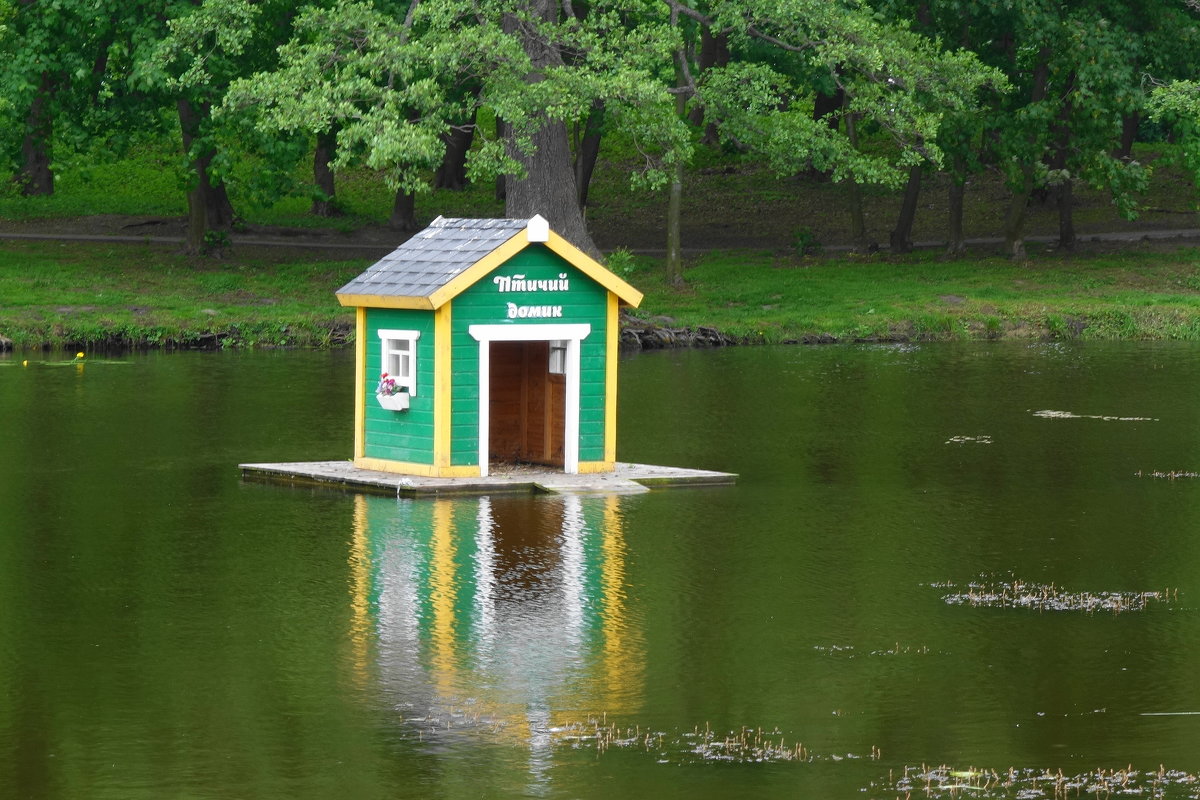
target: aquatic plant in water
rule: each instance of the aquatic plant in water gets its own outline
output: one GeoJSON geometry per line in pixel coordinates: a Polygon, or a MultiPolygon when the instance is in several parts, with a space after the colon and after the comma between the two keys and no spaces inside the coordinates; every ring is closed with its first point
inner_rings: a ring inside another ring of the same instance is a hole
{"type": "Polygon", "coordinates": [[[1036,417],[1050,419],[1092,419],[1106,421],[1159,421],[1157,418],[1129,416],[1131,417],[1108,415],[1086,415],[1076,414],[1072,412],[1051,410],[1041,410],[1030,412],[1036,417]]]}
{"type": "Polygon", "coordinates": [[[585,721],[557,726],[550,731],[556,742],[576,748],[594,748],[599,755],[611,749],[642,750],[654,754],[658,763],[719,762],[743,763],[840,761],[866,758],[876,760],[882,756],[879,747],[872,746],[867,754],[816,754],[800,741],[789,742],[779,729],[768,730],[744,726],[738,730],[719,733],[706,723],[703,727],[697,726],[691,731],[671,733],[644,729],[639,726],[625,727],[608,722],[605,715],[588,717],[585,721]]]}
{"type": "Polygon", "coordinates": [[[1101,611],[1116,613],[1145,610],[1153,602],[1170,603],[1178,600],[1178,589],[1168,589],[1161,591],[1126,592],[1115,591],[1097,592],[1071,591],[1053,584],[1028,583],[1014,578],[999,580],[982,577],[961,588],[952,583],[930,584],[937,589],[960,589],[944,595],[942,599],[949,605],[966,605],[974,607],[1007,608],[1024,608],[1042,611],[1082,611],[1090,613],[1101,611]]]}
{"type": "MultiPolygon", "coordinates": [[[[872,657],[908,655],[927,655],[932,652],[927,645],[910,646],[901,644],[897,642],[890,648],[862,651],[861,654],[872,657]]],[[[819,652],[851,659],[859,656],[860,654],[853,645],[816,645],[812,648],[819,652]]]]}
{"type": "Polygon", "coordinates": [[[929,797],[1013,798],[1019,800],[1030,798],[1107,797],[1111,795],[1132,795],[1154,798],[1200,798],[1200,780],[1194,774],[1178,770],[1169,770],[1160,765],[1157,770],[1141,771],[1133,769],[1131,765],[1121,769],[1100,769],[1069,775],[1057,770],[1010,767],[1003,771],[975,768],[957,769],[944,765],[933,767],[923,765],[919,767],[906,767],[899,778],[890,772],[887,780],[872,783],[870,790],[894,793],[899,797],[929,797]]]}
{"type": "Polygon", "coordinates": [[[1148,471],[1144,472],[1140,470],[1134,474],[1138,477],[1146,477],[1171,480],[1187,478],[1195,478],[1200,477],[1200,473],[1192,471],[1181,470],[1161,471],[1148,471]]]}

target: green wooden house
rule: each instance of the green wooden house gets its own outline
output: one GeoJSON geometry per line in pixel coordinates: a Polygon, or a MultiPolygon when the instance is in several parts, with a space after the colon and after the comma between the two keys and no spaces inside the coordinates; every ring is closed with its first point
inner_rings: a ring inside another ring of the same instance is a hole
{"type": "Polygon", "coordinates": [[[340,304],[356,308],[357,331],[354,466],[431,477],[486,477],[491,464],[509,462],[544,464],[571,473],[611,471],[615,466],[618,332],[618,307],[639,305],[642,294],[551,230],[543,217],[528,219],[439,219],[337,291],[340,304]]]}

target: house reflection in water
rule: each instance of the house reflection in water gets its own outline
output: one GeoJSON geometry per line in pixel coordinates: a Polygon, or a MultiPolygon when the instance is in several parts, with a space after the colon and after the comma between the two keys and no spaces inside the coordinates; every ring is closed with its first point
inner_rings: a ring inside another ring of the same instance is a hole
{"type": "Polygon", "coordinates": [[[353,672],[361,691],[377,691],[409,723],[420,727],[424,735],[486,731],[491,738],[530,748],[530,767],[535,773],[546,765],[554,726],[583,722],[590,713],[627,716],[641,705],[643,641],[630,625],[624,590],[626,553],[618,497],[487,497],[467,499],[401,500],[356,495],[351,568],[353,672]]]}

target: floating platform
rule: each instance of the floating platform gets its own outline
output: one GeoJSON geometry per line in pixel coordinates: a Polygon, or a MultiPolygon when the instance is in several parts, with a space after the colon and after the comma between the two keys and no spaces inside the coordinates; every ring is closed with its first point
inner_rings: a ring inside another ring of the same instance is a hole
{"type": "Polygon", "coordinates": [[[578,494],[639,493],[662,487],[733,484],[737,474],[713,471],[619,462],[611,473],[569,474],[529,465],[499,466],[487,477],[461,478],[432,478],[356,468],[350,461],[322,461],[318,462],[248,463],[239,465],[245,479],[297,485],[324,486],[371,493],[401,496],[516,494],[578,494]]]}

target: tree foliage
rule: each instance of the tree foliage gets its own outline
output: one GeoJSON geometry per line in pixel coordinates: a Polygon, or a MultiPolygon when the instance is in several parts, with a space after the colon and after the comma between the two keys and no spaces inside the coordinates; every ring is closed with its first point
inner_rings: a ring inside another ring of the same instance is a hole
{"type": "Polygon", "coordinates": [[[471,181],[505,175],[510,212],[525,214],[539,202],[578,223],[584,244],[585,142],[592,158],[604,137],[618,133],[640,157],[628,174],[632,191],[681,191],[695,148],[715,142],[750,154],[783,175],[809,170],[849,185],[876,184],[918,191],[921,171],[948,170],[961,191],[970,172],[989,168],[1003,174],[1012,193],[1005,227],[1014,256],[1021,253],[1023,210],[1040,195],[1059,203],[1063,243],[1070,239],[1071,187],[1081,182],[1108,188],[1121,211],[1132,215],[1147,173],[1118,142],[1148,112],[1200,146],[1200,13],[1180,0],[1003,0],[313,0],[299,5],[285,0],[0,0],[0,143],[8,166],[26,191],[51,191],[54,167],[84,152],[117,152],[141,135],[161,135],[168,119],[179,128],[195,237],[233,220],[225,188],[235,180],[234,161],[251,157],[259,167],[238,183],[239,199],[266,204],[296,187],[295,167],[318,139],[334,146],[334,170],[357,166],[372,170],[403,196],[428,191],[454,133],[471,133],[466,172],[471,181]]]}
{"type": "MultiPolygon", "coordinates": [[[[688,140],[673,117],[666,86],[655,73],[670,65],[671,33],[635,3],[594,3],[585,15],[546,20],[512,9],[512,3],[424,2],[403,17],[371,3],[342,1],[330,8],[307,8],[296,20],[294,37],[281,48],[279,69],[236,82],[225,108],[256,107],[268,128],[338,132],[339,164],[362,163],[383,173],[391,184],[416,192],[428,189],[428,171],[439,164],[445,149],[444,137],[453,126],[472,125],[473,111],[484,106],[511,126],[519,149],[528,150],[540,120],[547,118],[570,125],[584,123],[596,103],[604,104],[610,125],[619,125],[641,145],[648,158],[635,176],[650,186],[662,185],[662,161],[677,148],[688,148],[688,140]],[[537,64],[513,31],[520,30],[566,54],[559,63],[537,64]]],[[[521,170],[521,165],[491,131],[479,129],[467,168],[473,180],[521,170]]]]}
{"type": "Polygon", "coordinates": [[[861,2],[779,1],[768,3],[719,2],[708,19],[727,33],[735,50],[761,41],[779,50],[802,69],[785,72],[775,64],[760,60],[740,60],[710,72],[698,87],[698,97],[719,119],[726,135],[766,156],[779,173],[793,172],[808,164],[833,174],[834,179],[897,185],[903,178],[902,168],[924,161],[940,166],[944,158],[936,139],[945,115],[973,107],[975,93],[984,85],[1001,85],[1001,78],[966,50],[940,50],[936,42],[911,31],[907,26],[883,21],[861,2]],[[812,96],[818,88],[847,98],[838,116],[855,118],[883,132],[894,145],[887,154],[863,152],[827,123],[812,116],[812,96]],[[796,72],[808,75],[808,84],[797,81],[796,72]]]}

